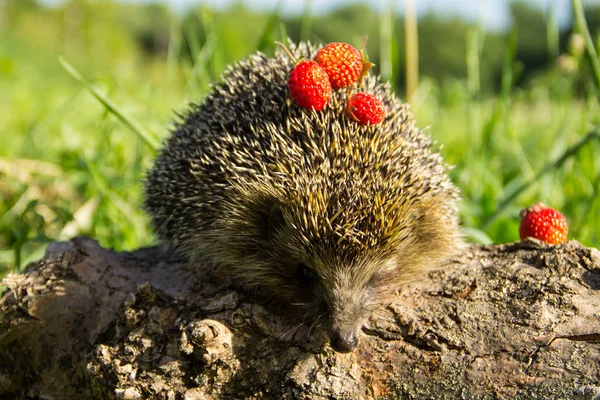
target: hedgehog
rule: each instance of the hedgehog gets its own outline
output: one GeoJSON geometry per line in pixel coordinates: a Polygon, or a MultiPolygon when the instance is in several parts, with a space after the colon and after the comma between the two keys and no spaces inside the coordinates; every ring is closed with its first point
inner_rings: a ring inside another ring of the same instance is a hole
{"type": "MultiPolygon", "coordinates": [[[[281,304],[300,308],[326,332],[333,350],[350,353],[357,346],[362,326],[376,304],[399,288],[439,266],[456,252],[461,243],[456,204],[460,193],[448,177],[449,168],[430,139],[417,129],[407,106],[395,97],[388,84],[375,77],[366,77],[358,91],[370,92],[382,99],[387,111],[385,119],[378,125],[360,126],[345,114],[347,93],[336,91],[325,109],[318,112],[301,108],[290,99],[287,87],[288,75],[294,64],[286,54],[278,50],[272,58],[259,52],[228,68],[203,101],[190,106],[187,112],[180,114],[145,180],[145,205],[159,240],[194,263],[236,286],[276,299],[281,304]]],[[[317,50],[313,44],[303,42],[289,47],[295,59],[313,57],[317,50]]]]}

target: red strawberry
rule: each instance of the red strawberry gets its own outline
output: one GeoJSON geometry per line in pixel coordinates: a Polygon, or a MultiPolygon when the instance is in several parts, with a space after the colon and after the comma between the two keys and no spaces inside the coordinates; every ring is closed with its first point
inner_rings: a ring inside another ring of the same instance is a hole
{"type": "Polygon", "coordinates": [[[298,63],[290,73],[288,80],[288,86],[291,98],[301,107],[314,110],[319,111],[325,108],[332,96],[332,90],[327,73],[313,60],[306,60],[298,63]]]}
{"type": "Polygon", "coordinates": [[[371,67],[370,63],[363,64],[363,58],[361,52],[349,44],[337,42],[327,44],[316,53],[315,60],[328,74],[333,89],[337,89],[349,86],[356,82],[363,73],[371,67]]]}
{"type": "Polygon", "coordinates": [[[550,244],[558,244],[565,243],[567,239],[568,229],[566,218],[558,211],[542,203],[539,203],[521,211],[521,221],[519,230],[520,238],[522,239],[530,237],[535,238],[550,244]]]}
{"type": "Polygon", "coordinates": [[[377,124],[382,121],[385,116],[385,107],[383,101],[371,94],[362,92],[353,94],[348,100],[346,113],[360,125],[372,125],[377,124]]]}

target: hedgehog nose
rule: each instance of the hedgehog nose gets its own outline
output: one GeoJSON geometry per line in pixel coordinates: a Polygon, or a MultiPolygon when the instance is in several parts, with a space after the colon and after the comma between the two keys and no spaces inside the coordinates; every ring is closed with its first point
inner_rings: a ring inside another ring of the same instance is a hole
{"type": "Polygon", "coordinates": [[[345,353],[350,352],[354,350],[358,343],[358,338],[355,332],[350,331],[346,332],[335,331],[330,333],[331,345],[335,351],[345,353]]]}

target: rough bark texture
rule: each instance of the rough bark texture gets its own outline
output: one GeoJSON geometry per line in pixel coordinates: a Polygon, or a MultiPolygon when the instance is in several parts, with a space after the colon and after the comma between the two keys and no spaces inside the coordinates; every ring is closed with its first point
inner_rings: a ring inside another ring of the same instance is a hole
{"type": "Polygon", "coordinates": [[[379,307],[363,329],[360,346],[353,354],[339,354],[332,351],[323,335],[284,310],[194,274],[180,261],[167,258],[155,247],[130,253],[117,253],[100,247],[95,241],[81,238],[51,245],[44,259],[30,266],[24,275],[9,275],[3,282],[9,289],[0,300],[0,398],[93,399],[129,398],[200,399],[233,398],[335,399],[388,398],[415,399],[490,399],[495,398],[600,399],[600,252],[573,241],[561,246],[549,246],[533,241],[494,246],[471,246],[459,260],[407,287],[379,307]]]}

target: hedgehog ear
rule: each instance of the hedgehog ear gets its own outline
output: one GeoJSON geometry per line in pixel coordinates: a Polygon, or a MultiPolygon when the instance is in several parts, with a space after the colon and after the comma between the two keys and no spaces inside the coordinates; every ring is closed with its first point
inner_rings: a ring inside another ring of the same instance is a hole
{"type": "Polygon", "coordinates": [[[267,221],[267,226],[266,232],[268,237],[273,237],[274,233],[281,229],[286,223],[285,217],[281,205],[275,204],[271,209],[268,216],[267,221]]]}

